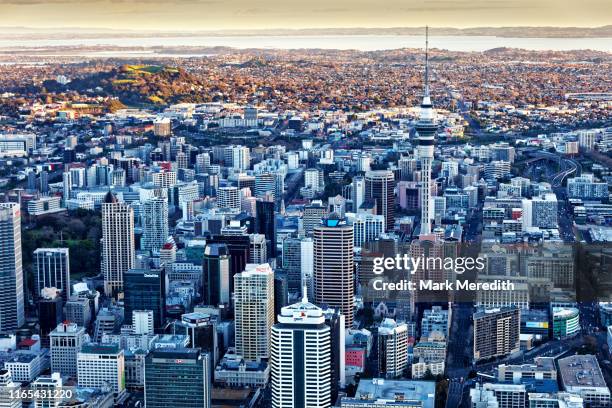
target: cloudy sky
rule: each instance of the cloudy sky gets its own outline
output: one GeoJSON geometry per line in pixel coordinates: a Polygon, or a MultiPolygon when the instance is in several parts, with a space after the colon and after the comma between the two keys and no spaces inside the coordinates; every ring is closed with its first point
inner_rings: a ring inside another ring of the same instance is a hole
{"type": "Polygon", "coordinates": [[[362,27],[420,26],[424,25],[454,27],[542,25],[551,26],[596,26],[612,24],[612,8],[610,0],[300,0],[59,0],[0,0],[0,26],[112,28],[119,29],[182,30],[285,28],[362,27]]]}

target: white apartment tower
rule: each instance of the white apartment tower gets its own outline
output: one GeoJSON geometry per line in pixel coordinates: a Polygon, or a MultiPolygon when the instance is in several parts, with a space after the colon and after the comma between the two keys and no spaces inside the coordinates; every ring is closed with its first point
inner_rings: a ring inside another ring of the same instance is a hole
{"type": "Polygon", "coordinates": [[[168,221],[168,202],[166,198],[160,197],[156,197],[143,202],[141,206],[141,223],[143,232],[141,242],[141,249],[147,251],[157,252],[166,243],[169,234],[168,221]]]}
{"type": "Polygon", "coordinates": [[[14,331],[25,323],[24,308],[23,278],[22,261],[21,228],[21,213],[19,204],[15,203],[0,203],[0,325],[0,332],[14,331]]]}
{"type": "Polygon", "coordinates": [[[379,375],[389,378],[395,378],[401,376],[407,366],[408,360],[408,329],[406,324],[398,324],[393,319],[387,318],[382,321],[378,330],[378,367],[379,375]]]}
{"type": "Polygon", "coordinates": [[[123,289],[123,275],[130,269],[134,269],[135,259],[134,218],[133,210],[128,204],[119,202],[115,196],[109,192],[106,196],[102,205],[102,270],[104,278],[104,288],[106,296],[114,296],[123,289]]]}
{"type": "Polygon", "coordinates": [[[234,276],[235,322],[235,342],[236,352],[247,360],[254,361],[269,357],[270,328],[274,323],[274,273],[269,264],[247,264],[244,271],[234,276]]]}

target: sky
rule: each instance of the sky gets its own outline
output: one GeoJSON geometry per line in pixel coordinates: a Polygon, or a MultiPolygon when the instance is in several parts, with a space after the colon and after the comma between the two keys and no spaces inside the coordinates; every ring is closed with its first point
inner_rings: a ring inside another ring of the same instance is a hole
{"type": "Polygon", "coordinates": [[[612,24],[612,6],[610,0],[301,0],[52,0],[0,0],[0,26],[7,27],[21,26],[28,27],[70,27],[176,31],[192,30],[357,27],[410,27],[428,25],[436,27],[559,26],[591,27],[612,24]]]}

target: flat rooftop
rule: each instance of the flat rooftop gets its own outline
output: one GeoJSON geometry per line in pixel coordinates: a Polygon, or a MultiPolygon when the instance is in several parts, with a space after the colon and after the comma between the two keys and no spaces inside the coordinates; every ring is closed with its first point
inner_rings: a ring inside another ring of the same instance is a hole
{"type": "Polygon", "coordinates": [[[354,399],[382,400],[395,401],[399,397],[406,401],[414,400],[421,401],[423,408],[434,408],[435,400],[435,381],[390,380],[377,378],[375,379],[362,379],[359,383],[354,399]]]}
{"type": "Polygon", "coordinates": [[[534,364],[512,365],[508,365],[502,364],[501,366],[511,371],[531,372],[532,371],[556,371],[555,363],[554,362],[554,358],[548,357],[538,357],[534,359],[534,364]]]}
{"type": "Polygon", "coordinates": [[[563,385],[566,387],[607,387],[600,368],[595,356],[591,355],[576,355],[558,360],[559,369],[563,385]]]}

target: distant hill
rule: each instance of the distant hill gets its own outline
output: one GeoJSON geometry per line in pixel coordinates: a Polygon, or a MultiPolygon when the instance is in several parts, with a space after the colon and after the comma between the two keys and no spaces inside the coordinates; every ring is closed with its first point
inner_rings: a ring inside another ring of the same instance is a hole
{"type": "Polygon", "coordinates": [[[42,84],[47,90],[57,92],[72,90],[83,92],[94,90],[100,93],[118,97],[124,104],[133,106],[144,105],[163,105],[171,103],[204,101],[201,91],[201,85],[196,77],[179,68],[166,66],[150,65],[124,65],[118,68],[108,71],[96,73],[82,78],[76,78],[66,85],[62,85],[53,80],[46,81],[42,84]]]}

